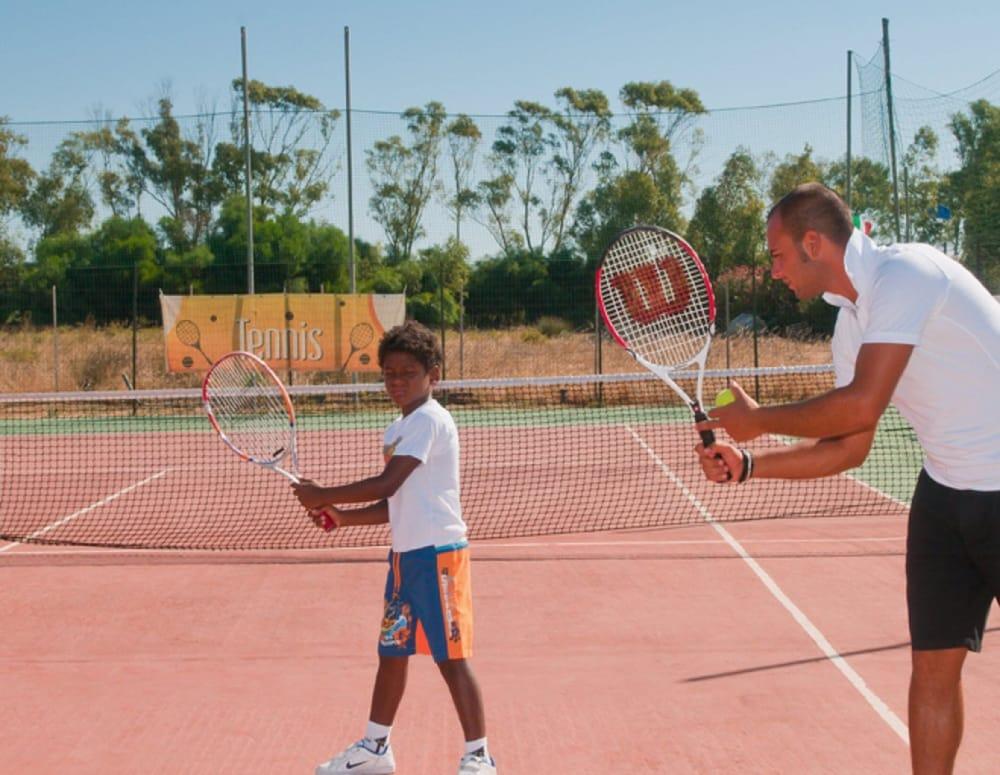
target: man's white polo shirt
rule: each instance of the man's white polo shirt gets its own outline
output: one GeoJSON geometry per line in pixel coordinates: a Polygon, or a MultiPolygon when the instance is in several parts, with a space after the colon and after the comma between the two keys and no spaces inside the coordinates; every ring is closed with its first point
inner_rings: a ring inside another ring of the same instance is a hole
{"type": "Polygon", "coordinates": [[[862,232],[855,230],[844,253],[845,269],[858,295],[855,302],[827,292],[823,299],[839,308],[832,347],[837,387],[852,382],[857,355],[863,343],[894,343],[915,345],[913,352],[891,401],[914,428],[926,456],[925,467],[930,477],[951,488],[990,491],[1000,490],[1000,305],[966,268],[928,244],[898,244],[880,248],[862,232]]]}

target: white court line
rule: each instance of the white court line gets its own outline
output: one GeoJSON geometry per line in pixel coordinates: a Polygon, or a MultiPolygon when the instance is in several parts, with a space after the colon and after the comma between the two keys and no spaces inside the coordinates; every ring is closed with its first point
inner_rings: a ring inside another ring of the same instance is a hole
{"type": "Polygon", "coordinates": [[[0,552],[4,552],[21,545],[26,541],[30,541],[56,529],[79,517],[107,504],[165,475],[171,469],[165,469],[129,486],[73,513],[47,526],[36,531],[20,541],[0,547],[0,552]]]}
{"type": "Polygon", "coordinates": [[[864,680],[834,648],[823,634],[793,602],[770,576],[729,532],[719,524],[708,510],[680,479],[630,426],[626,428],[638,444],[652,459],[664,474],[680,489],[706,522],[712,526],[722,538],[746,563],[768,590],[816,644],[833,665],[839,670],[890,728],[909,746],[908,727],[888,706],[883,700],[868,687],[864,680]]]}

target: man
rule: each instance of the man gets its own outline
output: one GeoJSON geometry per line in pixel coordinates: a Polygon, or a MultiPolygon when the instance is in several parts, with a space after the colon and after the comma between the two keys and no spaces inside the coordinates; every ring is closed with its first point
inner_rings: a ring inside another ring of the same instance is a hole
{"type": "Polygon", "coordinates": [[[891,400],[913,427],[925,452],[925,464],[916,486],[909,517],[906,564],[907,596],[912,654],[909,711],[912,768],[917,775],[952,773],[963,727],[961,672],[967,651],[979,651],[992,599],[1000,599],[1000,305],[965,267],[928,245],[903,244],[880,248],[853,226],[849,209],[834,192],[814,182],[798,187],[777,203],[768,215],[767,236],[774,278],[784,281],[802,301],[820,295],[839,308],[832,344],[836,388],[808,401],[762,408],[734,385],[735,402],[712,412],[713,419],[699,428],[723,427],[737,443],[768,433],[800,437],[801,443],[753,454],[722,442],[697,452],[707,478],[719,482],[764,478],[812,478],[836,474],[861,464],[870,450],[877,422],[891,400]]]}

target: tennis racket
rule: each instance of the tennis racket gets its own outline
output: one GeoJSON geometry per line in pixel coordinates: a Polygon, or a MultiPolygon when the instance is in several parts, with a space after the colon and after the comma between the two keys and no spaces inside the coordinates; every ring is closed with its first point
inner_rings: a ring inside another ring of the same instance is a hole
{"type": "MultiPolygon", "coordinates": [[[[697,422],[708,419],[702,409],[702,386],[705,367],[713,333],[716,310],[713,291],[707,273],[693,248],[680,236],[659,227],[642,225],[626,229],[617,235],[604,252],[595,279],[596,294],[599,312],[612,337],[639,363],[662,379],[689,405],[697,422]],[[696,398],[692,399],[672,378],[673,372],[693,364],[697,366],[696,398]]],[[[706,447],[715,443],[715,435],[710,429],[699,433],[706,447]]]]}
{"type": "MultiPolygon", "coordinates": [[[[280,474],[294,483],[300,483],[296,443],[296,423],[294,406],[286,388],[277,375],[262,359],[249,352],[237,351],[228,354],[216,361],[204,378],[202,388],[202,403],[212,426],[226,445],[243,459],[280,474]]],[[[332,530],[336,525],[328,515],[322,514],[320,525],[324,530],[332,530]]]]}
{"type": "Polygon", "coordinates": [[[202,386],[202,404],[211,424],[224,443],[243,459],[278,473],[295,483],[300,482],[296,446],[296,424],[294,407],[287,390],[275,372],[260,358],[250,352],[236,351],[228,354],[216,361],[204,378],[202,386]]]}

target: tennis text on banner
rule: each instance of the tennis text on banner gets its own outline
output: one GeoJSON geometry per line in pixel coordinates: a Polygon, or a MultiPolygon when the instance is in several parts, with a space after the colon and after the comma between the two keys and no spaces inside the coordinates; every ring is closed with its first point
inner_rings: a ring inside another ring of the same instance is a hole
{"type": "Polygon", "coordinates": [[[384,331],[402,322],[405,316],[405,297],[401,294],[278,294],[173,296],[161,295],[166,363],[169,372],[204,372],[226,353],[237,350],[251,352],[275,368],[294,371],[333,371],[348,372],[377,371],[377,345],[384,331]]]}

